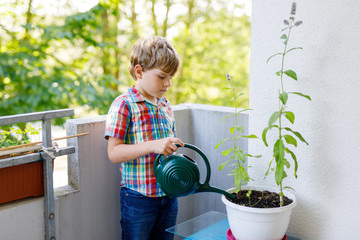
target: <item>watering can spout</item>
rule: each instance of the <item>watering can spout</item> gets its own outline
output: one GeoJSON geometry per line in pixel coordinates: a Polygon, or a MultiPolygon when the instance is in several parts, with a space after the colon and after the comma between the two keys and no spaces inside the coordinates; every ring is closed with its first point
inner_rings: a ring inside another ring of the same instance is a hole
{"type": "Polygon", "coordinates": [[[202,186],[196,191],[199,192],[212,192],[219,193],[226,196],[231,199],[234,200],[236,199],[236,196],[230,193],[218,188],[213,187],[209,185],[205,185],[207,186],[202,186]]]}
{"type": "MultiPolygon", "coordinates": [[[[210,186],[209,183],[211,172],[210,164],[207,158],[203,152],[198,148],[190,144],[186,144],[183,146],[189,148],[200,154],[204,161],[206,165],[207,175],[204,183],[201,184],[199,181],[200,177],[200,172],[198,168],[197,163],[186,155],[170,155],[164,160],[160,163],[160,159],[163,155],[161,154],[156,157],[154,164],[154,173],[156,180],[159,184],[163,192],[170,196],[176,197],[183,196],[199,192],[212,192],[219,193],[225,195],[231,199],[235,199],[235,196],[223,190],[210,186]]],[[[181,145],[176,144],[177,148],[181,145]]]]}
{"type": "Polygon", "coordinates": [[[203,186],[198,189],[197,192],[212,192],[219,193],[226,196],[227,197],[233,200],[237,199],[236,198],[235,195],[232,194],[221,189],[209,186],[208,184],[207,186],[203,186]]]}

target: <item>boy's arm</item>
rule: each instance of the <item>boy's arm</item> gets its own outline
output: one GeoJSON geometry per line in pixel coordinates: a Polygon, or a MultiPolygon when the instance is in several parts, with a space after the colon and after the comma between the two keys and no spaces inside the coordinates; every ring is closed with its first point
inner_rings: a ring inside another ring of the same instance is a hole
{"type": "Polygon", "coordinates": [[[163,154],[167,156],[173,153],[177,150],[175,143],[181,144],[179,145],[184,147],[184,143],[178,138],[170,137],[157,140],[150,141],[144,142],[137,144],[125,144],[123,140],[113,137],[109,137],[108,142],[108,155],[110,160],[114,163],[120,163],[130,161],[145,155],[152,153],[163,154]]]}

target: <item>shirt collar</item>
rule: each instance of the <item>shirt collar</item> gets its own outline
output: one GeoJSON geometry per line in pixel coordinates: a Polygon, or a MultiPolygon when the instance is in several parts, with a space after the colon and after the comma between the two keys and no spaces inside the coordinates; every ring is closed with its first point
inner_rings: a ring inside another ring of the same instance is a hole
{"type": "MultiPolygon", "coordinates": [[[[142,95],[139,92],[135,87],[136,86],[132,86],[132,87],[128,89],[129,96],[130,96],[129,100],[133,102],[147,102],[151,104],[154,104],[142,95]]],[[[163,97],[160,99],[158,99],[157,104],[160,106],[166,106],[167,103],[167,99],[163,97]]]]}

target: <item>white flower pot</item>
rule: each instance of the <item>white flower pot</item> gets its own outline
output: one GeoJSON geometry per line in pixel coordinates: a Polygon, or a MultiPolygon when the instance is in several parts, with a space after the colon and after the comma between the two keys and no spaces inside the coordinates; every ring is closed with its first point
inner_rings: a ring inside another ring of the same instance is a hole
{"type": "MultiPolygon", "coordinates": [[[[239,205],[231,202],[222,194],[222,202],[226,205],[227,215],[231,231],[236,240],[282,240],[287,230],[292,210],[296,205],[296,199],[294,195],[288,192],[284,191],[285,196],[293,200],[291,204],[283,207],[275,208],[253,208],[239,205]]],[[[249,189],[262,191],[263,190],[267,190],[271,192],[278,192],[278,188],[259,186],[244,186],[243,189],[249,189]]],[[[229,188],[228,192],[232,192],[234,190],[229,188]]]]}

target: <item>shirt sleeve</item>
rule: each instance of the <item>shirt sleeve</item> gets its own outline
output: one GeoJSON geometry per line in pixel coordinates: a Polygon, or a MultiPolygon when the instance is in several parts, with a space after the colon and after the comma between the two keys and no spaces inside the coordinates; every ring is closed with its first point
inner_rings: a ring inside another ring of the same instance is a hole
{"type": "Polygon", "coordinates": [[[104,136],[107,141],[109,137],[113,137],[126,141],[126,136],[131,117],[131,112],[128,105],[124,99],[115,99],[110,108],[107,116],[104,136]]]}

